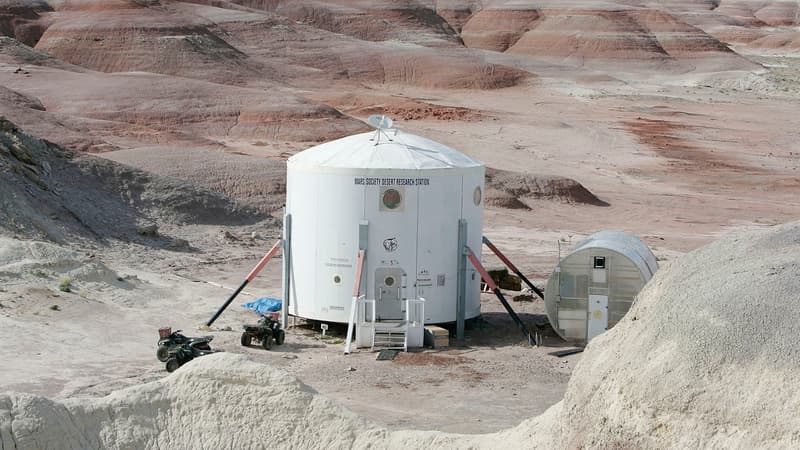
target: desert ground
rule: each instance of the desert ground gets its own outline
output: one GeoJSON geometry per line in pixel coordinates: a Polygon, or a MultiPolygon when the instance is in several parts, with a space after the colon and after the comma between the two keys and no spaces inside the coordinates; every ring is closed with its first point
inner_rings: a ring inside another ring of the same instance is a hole
{"type": "MultiPolygon", "coordinates": [[[[682,256],[733,232],[763,233],[800,217],[800,5],[783,0],[635,1],[334,1],[0,0],[0,276],[0,392],[28,393],[61,402],[104,401],[153,383],[177,384],[154,355],[158,327],[169,326],[192,335],[213,334],[213,343],[234,364],[256,363],[283,370],[273,377],[297,377],[307,388],[388,430],[428,430],[472,434],[501,432],[563,404],[587,397],[586,391],[569,391],[573,370],[588,355],[593,374],[623,336],[621,331],[590,345],[586,353],[557,358],[548,353],[571,345],[548,333],[541,348],[529,347],[495,298],[484,294],[481,320],[449,348],[405,353],[390,361],[378,361],[366,348],[344,357],[340,326],[323,338],[317,324],[295,321],[285,345],[270,352],[238,345],[240,326],[258,318],[238,305],[261,296],[281,297],[281,264],[272,262],[208,331],[198,330],[280,235],[287,158],[313,145],[372,129],[365,123],[369,114],[388,114],[399,130],[437,140],[483,162],[488,167],[484,232],[541,288],[563,251],[593,232],[612,229],[634,233],[650,246],[662,267],[679,274],[682,256]]],[[[542,301],[512,303],[527,324],[547,327],[542,301]]],[[[559,445],[605,447],[614,442],[571,437],[559,445]]],[[[485,251],[482,258],[491,266],[500,262],[485,251]]],[[[733,442],[697,440],[686,445],[733,442]]],[[[215,369],[216,359],[197,371],[215,369]]]]}

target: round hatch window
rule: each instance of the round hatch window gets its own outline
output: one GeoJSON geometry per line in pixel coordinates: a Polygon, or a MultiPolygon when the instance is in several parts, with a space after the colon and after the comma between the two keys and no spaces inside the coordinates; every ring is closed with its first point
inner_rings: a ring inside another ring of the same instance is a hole
{"type": "Polygon", "coordinates": [[[390,287],[394,285],[395,284],[395,280],[394,277],[390,276],[387,276],[384,280],[384,282],[385,286],[390,287]]]}
{"type": "Polygon", "coordinates": [[[338,285],[340,284],[342,280],[340,275],[334,275],[333,280],[334,284],[338,285]]]}
{"type": "Polygon", "coordinates": [[[397,189],[387,189],[383,194],[382,198],[382,202],[385,207],[390,210],[393,210],[398,208],[402,202],[402,197],[400,193],[397,189]]]}
{"type": "Polygon", "coordinates": [[[477,186],[474,191],[473,194],[473,201],[476,206],[480,205],[482,200],[482,191],[480,186],[477,186]]]}

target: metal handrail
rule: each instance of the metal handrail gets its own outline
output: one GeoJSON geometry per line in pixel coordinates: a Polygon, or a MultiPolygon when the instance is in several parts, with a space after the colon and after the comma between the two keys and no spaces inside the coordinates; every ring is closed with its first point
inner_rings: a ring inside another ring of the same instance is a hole
{"type": "Polygon", "coordinates": [[[419,298],[417,299],[405,299],[406,305],[406,316],[405,318],[407,326],[411,326],[412,322],[414,323],[414,329],[424,325],[424,308],[425,298],[419,298]],[[412,304],[416,305],[420,305],[420,308],[413,308],[417,314],[414,315],[420,317],[415,317],[413,321],[411,320],[410,312],[412,309],[412,304]]]}
{"type": "Polygon", "coordinates": [[[366,299],[363,293],[358,299],[358,309],[359,313],[357,319],[358,326],[370,322],[374,324],[376,320],[375,301],[374,299],[366,299]],[[366,304],[371,304],[371,319],[367,319],[366,308],[366,304]]]}

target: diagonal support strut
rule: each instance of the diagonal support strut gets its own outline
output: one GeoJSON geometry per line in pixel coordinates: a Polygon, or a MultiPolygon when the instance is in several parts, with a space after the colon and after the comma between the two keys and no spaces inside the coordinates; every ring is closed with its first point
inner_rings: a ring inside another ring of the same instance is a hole
{"type": "Polygon", "coordinates": [[[489,239],[485,235],[482,238],[484,244],[513,272],[524,282],[544,301],[544,295],[542,291],[534,285],[489,239]]]}
{"type": "Polygon", "coordinates": [[[239,286],[216,312],[206,324],[206,326],[211,326],[230,304],[248,284],[250,282],[254,279],[263,268],[275,255],[282,246],[282,241],[278,240],[268,252],[257,264],[250,272],[239,286]]]}
{"type": "Polygon", "coordinates": [[[541,340],[539,334],[532,335],[525,325],[507,301],[499,288],[475,255],[471,249],[467,245],[466,249],[468,259],[480,274],[484,281],[492,290],[525,336],[529,344],[529,345],[538,346],[541,340]]]}

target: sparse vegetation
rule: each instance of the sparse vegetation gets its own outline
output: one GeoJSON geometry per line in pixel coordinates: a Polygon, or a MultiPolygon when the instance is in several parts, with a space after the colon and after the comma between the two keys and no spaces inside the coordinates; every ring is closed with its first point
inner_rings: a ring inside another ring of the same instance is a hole
{"type": "Polygon", "coordinates": [[[336,345],[344,343],[343,339],[334,335],[333,335],[327,334],[329,335],[318,335],[314,336],[315,339],[320,340],[326,343],[327,344],[336,345]]]}
{"type": "Polygon", "coordinates": [[[69,293],[70,292],[72,287],[71,280],[67,277],[62,277],[59,282],[59,286],[58,287],[60,291],[69,293]]]}
{"type": "Polygon", "coordinates": [[[48,278],[49,276],[46,272],[42,270],[37,268],[38,269],[34,269],[31,273],[35,276],[42,278],[48,278]]]}

